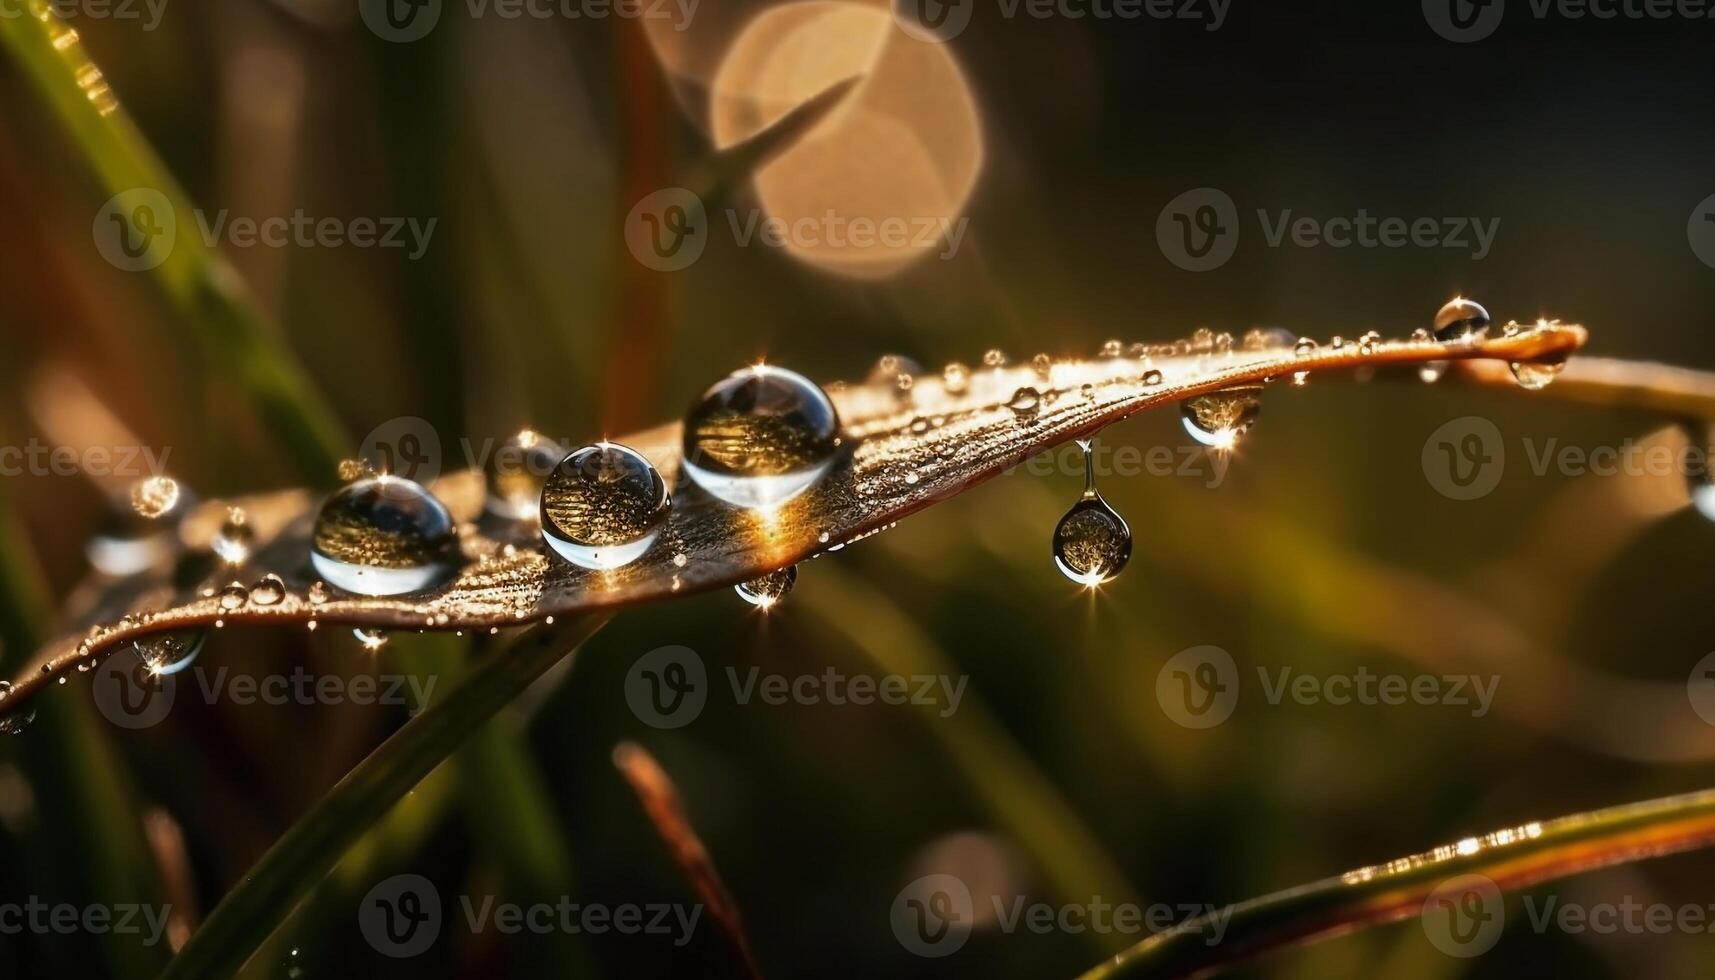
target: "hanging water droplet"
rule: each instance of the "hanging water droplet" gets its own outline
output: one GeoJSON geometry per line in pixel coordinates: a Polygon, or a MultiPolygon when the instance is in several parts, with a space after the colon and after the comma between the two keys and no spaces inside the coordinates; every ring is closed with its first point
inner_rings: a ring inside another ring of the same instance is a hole
{"type": "Polygon", "coordinates": [[[1182,419],[1186,432],[1199,443],[1220,450],[1230,450],[1254,425],[1260,412],[1261,385],[1244,385],[1187,399],[1181,406],[1182,419]]]}
{"type": "Polygon", "coordinates": [[[204,646],[206,635],[202,630],[191,629],[155,634],[135,640],[132,646],[153,675],[164,676],[178,673],[190,667],[200,654],[204,646]]]}
{"type": "Polygon", "coordinates": [[[761,365],[736,372],[710,389],[686,419],[683,438],[683,468],[706,492],[740,507],[769,508],[793,498],[815,484],[834,464],[838,449],[839,420],[832,403],[820,388],[799,374],[781,368],[761,365]]]}
{"type": "Polygon", "coordinates": [[[389,634],[385,630],[359,627],[353,629],[353,635],[366,652],[376,652],[384,648],[389,639],[389,634]]]}
{"type": "Polygon", "coordinates": [[[286,587],[280,576],[273,573],[268,573],[250,589],[250,600],[259,606],[270,606],[275,605],[282,601],[286,594],[286,587]]]}
{"type": "Polygon", "coordinates": [[[230,507],[224,520],[211,542],[211,547],[217,556],[230,565],[238,565],[248,560],[254,543],[255,532],[245,511],[238,507],[230,507]]]}
{"type": "Polygon", "coordinates": [[[401,477],[385,475],[358,480],[333,493],[320,508],[313,531],[311,561],[318,574],[333,586],[352,593],[374,596],[395,595],[424,590],[452,575],[458,567],[459,551],[455,525],[445,506],[421,485],[401,477]]]}
{"type": "Polygon", "coordinates": [[[1418,373],[1420,378],[1423,382],[1432,384],[1438,382],[1444,375],[1450,366],[1450,362],[1445,360],[1436,360],[1423,363],[1419,368],[1418,373]]]}
{"type": "Polygon", "coordinates": [[[560,445],[530,429],[523,429],[495,449],[485,466],[486,488],[485,510],[505,520],[532,521],[538,517],[543,484],[566,454],[560,445]]]}
{"type": "Polygon", "coordinates": [[[1552,362],[1536,361],[1514,361],[1509,364],[1512,374],[1520,387],[1529,391],[1536,391],[1547,387],[1563,370],[1565,361],[1552,362]]]}
{"type": "Polygon", "coordinates": [[[770,572],[734,586],[736,593],[748,603],[765,610],[774,606],[793,590],[797,576],[796,565],[770,572]]]}
{"type": "Polygon", "coordinates": [[[1026,421],[1034,420],[1040,410],[1041,400],[1040,393],[1033,387],[1025,386],[1017,389],[1006,405],[1019,419],[1026,421]]]}
{"type": "Polygon", "coordinates": [[[540,518],[544,540],[561,558],[586,569],[613,569],[627,564],[642,556],[654,543],[669,514],[671,504],[664,481],[653,465],[633,448],[604,442],[578,449],[564,459],[548,479],[542,494],[540,518]]]}
{"type": "Polygon", "coordinates": [[[164,475],[157,475],[136,482],[130,489],[130,501],[134,512],[145,519],[154,520],[165,517],[179,506],[181,491],[178,482],[164,475]]]}
{"type": "Polygon", "coordinates": [[[983,365],[988,368],[997,368],[1004,367],[1007,363],[1008,359],[1004,352],[997,348],[986,351],[982,358],[983,365]]]}
{"type": "Polygon", "coordinates": [[[1456,297],[1439,309],[1432,325],[1435,339],[1444,343],[1459,342],[1471,343],[1482,339],[1488,332],[1491,322],[1488,312],[1480,304],[1462,297],[1456,297]]]}
{"type": "Polygon", "coordinates": [[[965,364],[957,362],[951,362],[944,367],[942,376],[945,389],[949,394],[962,394],[968,389],[970,370],[965,364]]]}
{"type": "Polygon", "coordinates": [[[8,681],[0,680],[0,735],[17,735],[22,733],[32,725],[36,717],[36,710],[33,704],[21,709],[9,710],[6,705],[15,687],[8,681]]]}
{"type": "Polygon", "coordinates": [[[1126,522],[1105,500],[1096,489],[1092,442],[1079,440],[1085,463],[1085,487],[1080,497],[1056,525],[1052,541],[1052,553],[1057,567],[1068,579],[1087,587],[1097,586],[1119,574],[1129,561],[1132,548],[1132,535],[1126,522]]]}

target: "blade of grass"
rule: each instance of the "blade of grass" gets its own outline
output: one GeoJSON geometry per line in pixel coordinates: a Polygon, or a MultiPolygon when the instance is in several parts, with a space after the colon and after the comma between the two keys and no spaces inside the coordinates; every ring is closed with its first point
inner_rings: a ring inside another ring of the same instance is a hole
{"type": "Polygon", "coordinates": [[[1590,870],[1715,845],[1715,789],[1522,825],[1242,903],[1219,914],[1230,915],[1220,942],[1209,942],[1215,922],[1203,917],[1152,937],[1084,974],[1082,980],[1208,976],[1240,961],[1418,915],[1439,886],[1462,875],[1483,875],[1502,893],[1590,870]]]}
{"type": "Polygon", "coordinates": [[[530,629],[505,649],[495,650],[478,664],[454,691],[407,723],[351,771],[308,814],[287,831],[216,908],[164,972],[162,978],[197,978],[233,975],[315,884],[323,879],[355,841],[409,791],[533,681],[595,633],[606,620],[605,616],[593,616],[530,629]]]}
{"type": "MultiPolygon", "coordinates": [[[[12,741],[18,763],[26,775],[45,818],[40,826],[55,881],[75,881],[91,900],[111,906],[127,902],[153,908],[163,907],[159,878],[143,832],[140,807],[101,736],[87,703],[77,698],[42,702],[33,729],[12,741]]],[[[49,622],[48,594],[15,515],[0,492],[0,649],[9,663],[28,655],[38,640],[35,624],[49,622]]],[[[166,962],[165,947],[140,945],[131,938],[110,932],[99,943],[109,976],[137,979],[151,975],[166,962]]]]}
{"type": "MultiPolygon", "coordinates": [[[[1067,802],[1011,738],[975,693],[967,694],[956,713],[943,718],[936,706],[924,705],[924,727],[997,826],[1005,828],[1018,845],[1027,850],[1057,896],[1075,905],[1098,898],[1118,904],[1139,902],[1113,860],[1067,802]]],[[[799,589],[793,598],[794,606],[805,609],[881,669],[891,674],[953,676],[960,672],[886,596],[828,563],[818,563],[815,585],[799,589]],[[851,615],[853,609],[865,610],[861,618],[851,615]]],[[[1124,945],[1124,936],[1088,929],[1089,940],[1112,953],[1124,945]]]]}
{"type": "Polygon", "coordinates": [[[27,0],[21,16],[0,17],[0,45],[8,51],[106,194],[115,195],[143,187],[158,191],[169,200],[181,227],[167,256],[150,274],[171,309],[170,321],[179,325],[239,389],[247,393],[266,428],[278,437],[305,477],[319,484],[332,480],[336,464],[350,445],[337,419],[269,323],[255,307],[239,277],[226,260],[191,231],[189,199],[151,149],[85,51],[75,31],[60,20],[43,0],[27,0]]]}

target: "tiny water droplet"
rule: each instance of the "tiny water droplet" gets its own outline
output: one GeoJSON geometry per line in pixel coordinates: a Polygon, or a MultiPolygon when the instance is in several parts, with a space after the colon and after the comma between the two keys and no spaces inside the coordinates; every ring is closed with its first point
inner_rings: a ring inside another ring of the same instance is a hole
{"type": "Polygon", "coordinates": [[[942,374],[945,390],[950,394],[962,394],[967,390],[969,381],[969,367],[956,361],[946,365],[942,374]]]}
{"type": "Polygon", "coordinates": [[[330,584],[345,591],[368,596],[397,595],[426,589],[457,572],[459,553],[456,528],[445,506],[421,485],[402,477],[384,476],[363,478],[334,492],[321,507],[313,530],[311,560],[316,572],[330,584]]]}
{"type": "Polygon", "coordinates": [[[683,466],[687,474],[707,492],[731,504],[751,508],[770,508],[793,498],[815,484],[834,464],[838,450],[839,421],[832,403],[819,387],[799,374],[777,367],[761,365],[740,370],[710,389],[685,420],[683,442],[683,466]]]}
{"type": "Polygon", "coordinates": [[[132,646],[153,675],[164,676],[179,673],[192,665],[202,651],[207,634],[201,630],[192,629],[155,634],[135,640],[132,646]]]}
{"type": "Polygon", "coordinates": [[[1330,340],[1330,347],[1336,350],[1340,350],[1344,348],[1346,344],[1345,340],[1342,336],[1336,335],[1330,340]]]}
{"type": "Polygon", "coordinates": [[[1294,347],[1297,339],[1295,334],[1281,327],[1259,327],[1246,332],[1243,339],[1243,348],[1249,351],[1261,351],[1282,350],[1294,347]]]}
{"type": "Polygon", "coordinates": [[[1537,391],[1546,388],[1560,374],[1564,367],[1564,361],[1547,362],[1537,361],[1514,361],[1509,364],[1512,374],[1520,387],[1529,391],[1537,391]]]}
{"type": "Polygon", "coordinates": [[[1443,377],[1450,366],[1450,362],[1445,360],[1436,360],[1423,363],[1419,368],[1418,373],[1421,381],[1432,384],[1437,382],[1443,377]]]}
{"type": "Polygon", "coordinates": [[[1297,340],[1294,346],[1295,356],[1302,357],[1315,353],[1319,347],[1318,342],[1311,338],[1304,337],[1297,340]]]}
{"type": "Polygon", "coordinates": [[[238,507],[229,507],[226,516],[211,543],[211,548],[220,559],[230,565],[238,565],[248,560],[255,540],[255,531],[243,509],[238,507]]]}
{"type": "Polygon", "coordinates": [[[1040,379],[1046,380],[1050,379],[1052,368],[1052,360],[1045,352],[1034,356],[1031,363],[1034,371],[1040,379]]]}
{"type": "Polygon", "coordinates": [[[251,601],[260,606],[270,606],[278,604],[286,596],[286,587],[280,576],[273,573],[268,573],[251,588],[250,595],[251,601]]]}
{"type": "Polygon", "coordinates": [[[328,600],[328,592],[326,583],[319,581],[315,581],[310,587],[308,591],[308,600],[313,605],[322,605],[328,600]]]}
{"type": "Polygon", "coordinates": [[[23,709],[8,711],[5,703],[10,697],[15,687],[8,681],[0,680],[0,735],[18,735],[27,730],[35,721],[36,711],[33,704],[23,709]]]}
{"type": "Polygon", "coordinates": [[[1701,452],[1686,454],[1686,473],[1691,500],[1696,509],[1707,519],[1715,522],[1715,430],[1707,422],[1700,425],[1685,423],[1683,428],[1690,445],[1701,452]]]}
{"type": "Polygon", "coordinates": [[[1057,524],[1052,538],[1052,552],[1056,566],[1068,579],[1087,587],[1097,586],[1119,574],[1129,561],[1132,549],[1132,535],[1126,522],[1105,500],[1096,489],[1092,445],[1090,441],[1078,440],[1084,455],[1086,480],[1083,493],[1057,524]]]}
{"type": "Polygon", "coordinates": [[[359,627],[353,629],[353,635],[366,652],[376,652],[385,647],[389,639],[389,635],[385,630],[359,627]]]}
{"type": "Polygon", "coordinates": [[[1254,425],[1260,412],[1261,385],[1245,385],[1191,398],[1182,403],[1181,412],[1185,430],[1195,440],[1203,445],[1222,450],[1232,449],[1237,443],[1254,425]]]}
{"type": "Polygon", "coordinates": [[[359,458],[349,458],[339,461],[337,468],[337,474],[339,479],[344,482],[351,482],[379,475],[367,459],[359,458]]]}
{"type": "Polygon", "coordinates": [[[245,605],[249,599],[249,592],[243,585],[234,582],[221,589],[218,595],[218,604],[221,609],[229,611],[235,610],[245,605]]]}
{"type": "Polygon", "coordinates": [[[567,453],[560,445],[531,429],[524,429],[509,438],[492,452],[485,467],[486,496],[485,510],[505,520],[532,521],[538,519],[542,488],[549,475],[567,453]]]}
{"type": "Polygon", "coordinates": [[[990,368],[997,368],[1004,367],[1007,363],[1007,357],[1005,353],[999,349],[990,349],[983,354],[982,361],[984,366],[990,368]]]}
{"type": "Polygon", "coordinates": [[[1027,421],[1032,420],[1037,416],[1040,409],[1041,399],[1040,393],[1033,387],[1025,386],[1017,389],[1006,405],[1019,419],[1027,421]]]}
{"type": "Polygon", "coordinates": [[[162,475],[157,475],[136,482],[130,489],[130,500],[133,511],[138,515],[148,520],[160,519],[169,515],[179,506],[181,494],[180,485],[172,478],[162,475]]]}
{"type": "Polygon", "coordinates": [[[1100,356],[1104,358],[1118,358],[1122,356],[1124,352],[1124,346],[1122,342],[1116,339],[1112,339],[1105,342],[1100,349],[1100,356]]]}
{"type": "Polygon", "coordinates": [[[1414,329],[1410,335],[1410,339],[1414,342],[1428,342],[1433,340],[1434,336],[1432,332],[1426,328],[1419,327],[1414,329]]]}
{"type": "Polygon", "coordinates": [[[923,373],[924,369],[918,362],[902,355],[890,354],[880,357],[866,377],[866,383],[883,385],[904,389],[911,388],[911,379],[923,373]]]}
{"type": "Polygon", "coordinates": [[[797,576],[797,569],[795,565],[770,572],[739,584],[734,587],[737,594],[747,602],[757,607],[765,610],[774,606],[793,590],[797,576]]]}
{"type": "Polygon", "coordinates": [[[575,450],[561,462],[547,481],[542,494],[540,518],[544,540],[561,558],[588,569],[613,569],[631,563],[650,549],[667,519],[672,505],[662,476],[644,456],[627,446],[605,442],[575,450]]]}
{"type": "Polygon", "coordinates": [[[1164,378],[1163,373],[1157,369],[1150,369],[1143,374],[1142,379],[1143,385],[1152,387],[1159,385],[1163,382],[1164,378]]]}
{"type": "Polygon", "coordinates": [[[1484,307],[1474,301],[1458,296],[1439,309],[1432,324],[1435,339],[1444,342],[1474,342],[1482,339],[1487,333],[1491,324],[1490,316],[1484,307]]]}
{"type": "Polygon", "coordinates": [[[1359,337],[1359,350],[1362,355],[1368,356],[1372,355],[1377,351],[1381,336],[1379,332],[1371,330],[1359,337]]]}

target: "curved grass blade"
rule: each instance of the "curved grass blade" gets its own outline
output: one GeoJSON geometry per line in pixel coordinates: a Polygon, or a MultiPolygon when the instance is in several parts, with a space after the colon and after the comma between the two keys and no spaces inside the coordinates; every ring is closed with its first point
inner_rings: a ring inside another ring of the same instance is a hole
{"type": "Polygon", "coordinates": [[[1436,913],[1437,889],[1450,883],[1462,894],[1468,882],[1482,892],[1504,893],[1599,868],[1715,845],[1715,789],[1516,826],[1239,904],[1230,908],[1223,939],[1211,945],[1213,922],[1200,917],[1152,937],[1084,974],[1081,980],[1106,980],[1208,976],[1236,963],[1285,948],[1321,941],[1368,927],[1436,913]]]}
{"type": "MultiPolygon", "coordinates": [[[[230,623],[325,622],[399,629],[472,629],[511,625],[587,609],[620,607],[735,584],[889,527],[903,517],[971,488],[1047,447],[1092,434],[1139,411],[1242,384],[1257,384],[1293,376],[1410,367],[1434,360],[1560,360],[1584,344],[1584,328],[1554,323],[1475,343],[1445,344],[1423,339],[1328,345],[1303,355],[1286,348],[1223,347],[1211,338],[1146,348],[1140,355],[979,370],[957,391],[926,378],[905,393],[886,385],[835,386],[829,391],[844,421],[845,456],[815,488],[768,515],[720,503],[681,476],[678,425],[662,426],[623,440],[649,458],[674,488],[674,508],[655,548],[632,564],[607,572],[591,572],[550,558],[538,537],[482,525],[482,474],[463,471],[436,482],[434,490],[468,529],[462,540],[467,564],[453,581],[431,592],[396,598],[333,597],[312,603],[307,545],[314,518],[313,497],[302,491],[240,501],[251,516],[260,545],[248,565],[186,589],[173,589],[164,573],[122,582],[116,597],[83,635],[65,638],[45,651],[20,677],[8,703],[21,705],[59,677],[93,663],[119,644],[155,632],[230,623]],[[249,583],[269,573],[281,576],[288,593],[279,603],[225,607],[215,593],[229,578],[249,583]]],[[[207,505],[180,531],[189,547],[205,547],[230,501],[207,505]]]]}
{"type": "MultiPolygon", "coordinates": [[[[171,306],[173,321],[187,328],[193,341],[251,397],[262,423],[283,441],[283,449],[299,462],[300,472],[315,481],[327,480],[348,443],[333,413],[250,298],[236,272],[221,255],[188,230],[189,220],[183,220],[163,260],[149,273],[171,306]]],[[[134,204],[143,200],[139,193],[159,195],[182,220],[191,215],[188,198],[149,146],[82,45],[77,32],[60,19],[45,0],[24,0],[24,8],[0,18],[0,43],[21,68],[107,195],[134,204]]]]}
{"type": "Polygon", "coordinates": [[[305,817],[286,832],[208,917],[163,974],[162,978],[196,978],[233,975],[297,904],[332,869],[346,851],[398,801],[496,713],[538,677],[596,632],[606,620],[597,614],[534,629],[519,636],[508,649],[494,651],[470,671],[456,690],[411,720],[346,775],[305,817]]]}

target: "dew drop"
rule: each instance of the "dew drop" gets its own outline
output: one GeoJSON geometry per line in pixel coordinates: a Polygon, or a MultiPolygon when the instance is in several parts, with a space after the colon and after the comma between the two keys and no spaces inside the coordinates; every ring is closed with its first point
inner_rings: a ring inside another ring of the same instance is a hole
{"type": "Polygon", "coordinates": [[[988,368],[997,368],[1004,367],[1007,363],[1008,359],[1005,353],[999,349],[990,349],[983,354],[982,361],[983,365],[988,368]]]}
{"type": "Polygon", "coordinates": [[[230,565],[239,565],[248,560],[254,543],[255,531],[243,509],[238,507],[229,507],[226,516],[211,543],[211,548],[220,559],[230,565]]]}
{"type": "Polygon", "coordinates": [[[129,505],[115,505],[101,521],[85,548],[90,565],[103,574],[115,577],[130,576],[167,562],[177,550],[177,537],[173,529],[195,504],[189,491],[168,477],[152,477],[137,482],[131,489],[129,505]]]}
{"type": "Polygon", "coordinates": [[[326,584],[320,581],[312,583],[308,591],[308,600],[310,604],[318,606],[324,604],[328,598],[328,592],[326,584]]]}
{"type": "Polygon", "coordinates": [[[282,601],[286,594],[286,587],[280,576],[273,573],[268,573],[250,589],[250,600],[259,606],[270,606],[275,605],[282,601]]]}
{"type": "Polygon", "coordinates": [[[1006,405],[1019,419],[1027,421],[1033,420],[1038,414],[1041,404],[1041,395],[1034,387],[1025,386],[1017,389],[1006,405]]]}
{"type": "Polygon", "coordinates": [[[574,451],[562,460],[544,486],[539,514],[544,540],[560,557],[580,567],[599,570],[622,567],[642,556],[655,541],[672,508],[664,481],[653,465],[637,451],[619,444],[603,442],[574,451]]]}
{"type": "Polygon", "coordinates": [[[1564,361],[1547,362],[1539,361],[1514,361],[1509,364],[1512,374],[1520,387],[1529,391],[1542,390],[1552,383],[1564,368],[1564,361]]]}
{"type": "Polygon", "coordinates": [[[1433,323],[1434,338],[1442,342],[1456,342],[1473,343],[1483,338],[1488,332],[1491,322],[1488,312],[1480,304],[1462,297],[1456,297],[1438,310],[1433,323]]]}
{"type": "Polygon", "coordinates": [[[455,526],[445,506],[422,485],[401,477],[385,475],[361,479],[334,492],[320,508],[313,531],[311,561],[317,573],[330,584],[345,591],[370,596],[395,595],[424,590],[452,575],[458,567],[458,540],[455,526]]]}
{"type": "Polygon", "coordinates": [[[1431,384],[1438,382],[1445,374],[1450,366],[1450,362],[1445,360],[1435,360],[1422,363],[1418,370],[1419,377],[1423,382],[1431,384]]]}
{"type": "Polygon", "coordinates": [[[1365,333],[1359,339],[1359,353],[1365,356],[1370,356],[1376,353],[1381,337],[1380,333],[1372,330],[1365,333]]]}
{"type": "Polygon", "coordinates": [[[35,721],[36,711],[33,704],[25,708],[14,711],[6,711],[5,703],[11,697],[14,687],[9,681],[0,680],[0,735],[18,735],[27,730],[35,721]]]}
{"type": "Polygon", "coordinates": [[[1309,356],[1317,351],[1319,347],[1318,342],[1308,337],[1304,337],[1297,340],[1294,346],[1294,352],[1296,356],[1301,357],[1309,356]]]}
{"type": "Polygon", "coordinates": [[[1079,440],[1084,455],[1086,480],[1083,493],[1058,523],[1053,534],[1052,551],[1056,566],[1067,578],[1081,585],[1092,588],[1109,580],[1121,572],[1129,561],[1132,549],[1132,535],[1125,521],[1105,500],[1096,489],[1092,442],[1079,440]]]}
{"type": "Polygon", "coordinates": [[[171,513],[179,505],[181,493],[178,482],[164,475],[157,475],[139,481],[133,485],[130,491],[130,500],[133,512],[147,520],[161,519],[171,513]]]}
{"type": "Polygon", "coordinates": [[[538,518],[543,484],[567,453],[559,444],[530,429],[524,429],[509,438],[494,450],[485,467],[486,496],[485,509],[503,520],[534,521],[538,518]]]}
{"type": "Polygon", "coordinates": [[[912,386],[911,379],[923,373],[923,367],[911,358],[895,354],[891,354],[880,357],[866,377],[866,382],[907,390],[912,386]]]}
{"type": "Polygon", "coordinates": [[[221,609],[228,611],[239,609],[249,601],[249,592],[243,585],[234,582],[221,589],[218,595],[218,604],[221,609]]]}
{"type": "Polygon", "coordinates": [[[838,448],[839,419],[829,398],[817,385],[795,372],[772,366],[761,365],[740,370],[711,388],[691,411],[684,424],[683,469],[698,485],[717,498],[741,507],[770,508],[791,499],[815,484],[834,464],[838,448]]]}
{"type": "Polygon", "coordinates": [[[797,577],[797,569],[795,565],[767,573],[739,584],[734,587],[737,594],[747,602],[761,609],[766,610],[776,605],[792,591],[797,577]]]}
{"type": "Polygon", "coordinates": [[[1045,352],[1034,356],[1031,363],[1034,371],[1039,378],[1045,381],[1050,379],[1053,361],[1045,352]]]}
{"type": "Polygon", "coordinates": [[[337,475],[341,481],[350,482],[379,475],[375,469],[367,459],[359,458],[349,458],[339,461],[337,468],[337,475]]]}
{"type": "Polygon", "coordinates": [[[1163,382],[1164,378],[1163,373],[1157,369],[1150,369],[1144,373],[1142,379],[1143,385],[1152,387],[1159,385],[1163,382]]]}
{"type": "Polygon", "coordinates": [[[1715,522],[1715,452],[1708,447],[1715,446],[1715,430],[1711,430],[1707,423],[1700,425],[1685,423],[1683,429],[1694,450],[1686,455],[1686,473],[1691,500],[1696,509],[1707,519],[1715,522]]]}
{"type": "Polygon", "coordinates": [[[353,635],[366,652],[376,652],[385,647],[389,639],[389,635],[385,630],[358,627],[353,629],[353,635]]]}
{"type": "Polygon", "coordinates": [[[202,630],[191,629],[155,634],[135,640],[132,646],[152,674],[162,676],[176,674],[190,667],[201,653],[207,636],[202,630]]]}
{"type": "Polygon", "coordinates": [[[1124,352],[1124,346],[1122,342],[1116,339],[1112,339],[1105,342],[1100,349],[1100,356],[1104,358],[1118,358],[1122,356],[1124,352]]]}
{"type": "Polygon", "coordinates": [[[956,361],[945,365],[942,375],[945,389],[949,394],[962,394],[967,390],[969,382],[969,367],[956,361]]]}
{"type": "Polygon", "coordinates": [[[1185,430],[1196,442],[1220,450],[1230,450],[1254,425],[1259,415],[1261,386],[1245,385],[1191,398],[1182,403],[1181,412],[1185,430]]]}
{"type": "Polygon", "coordinates": [[[1293,348],[1297,340],[1296,335],[1282,327],[1261,327],[1245,332],[1242,343],[1246,351],[1272,351],[1293,348]]]}

